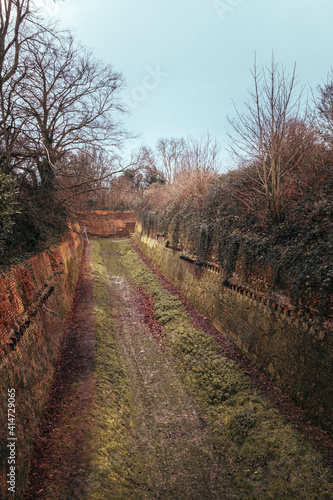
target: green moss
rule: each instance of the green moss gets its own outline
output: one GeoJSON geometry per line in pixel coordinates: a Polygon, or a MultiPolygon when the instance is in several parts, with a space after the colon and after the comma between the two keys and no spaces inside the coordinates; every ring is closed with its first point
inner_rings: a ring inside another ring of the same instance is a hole
{"type": "Polygon", "coordinates": [[[180,367],[184,372],[184,380],[201,395],[203,411],[209,416],[210,427],[215,439],[215,448],[229,464],[226,480],[236,498],[305,498],[318,499],[331,498],[332,478],[323,458],[317,450],[286,422],[283,416],[260,395],[240,368],[222,356],[220,348],[213,338],[191,326],[191,322],[180,301],[161,286],[157,277],[146,267],[128,244],[122,243],[122,260],[132,281],[154,299],[154,315],[164,327],[164,342],[177,357],[180,367]]]}
{"type": "Polygon", "coordinates": [[[116,325],[111,313],[108,279],[108,270],[104,267],[103,262],[99,255],[100,245],[98,241],[94,241],[92,247],[93,294],[95,305],[96,358],[95,375],[97,389],[92,432],[93,437],[92,446],[94,450],[90,465],[89,482],[89,499],[100,499],[101,495],[106,498],[122,499],[127,498],[150,498],[146,488],[146,481],[144,471],[141,463],[139,451],[131,430],[134,425],[135,414],[130,385],[115,335],[116,325]]]}

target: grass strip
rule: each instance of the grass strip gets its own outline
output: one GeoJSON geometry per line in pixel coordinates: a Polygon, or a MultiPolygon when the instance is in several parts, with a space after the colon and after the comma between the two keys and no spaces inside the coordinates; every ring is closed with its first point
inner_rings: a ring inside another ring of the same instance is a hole
{"type": "Polygon", "coordinates": [[[93,422],[93,439],[94,451],[90,466],[90,490],[89,499],[109,498],[122,500],[127,499],[150,498],[146,488],[146,480],[137,444],[131,430],[134,425],[135,415],[130,384],[116,338],[116,323],[112,316],[112,310],[110,302],[108,271],[103,262],[103,258],[99,254],[101,244],[97,241],[93,241],[92,249],[93,296],[95,307],[96,356],[95,373],[97,388],[93,422]]]}

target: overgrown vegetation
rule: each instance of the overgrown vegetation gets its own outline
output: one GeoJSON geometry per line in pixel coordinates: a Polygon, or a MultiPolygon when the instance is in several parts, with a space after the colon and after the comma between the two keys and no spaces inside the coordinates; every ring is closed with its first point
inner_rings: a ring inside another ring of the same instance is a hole
{"type": "Polygon", "coordinates": [[[0,256],[5,248],[6,238],[9,238],[12,234],[13,227],[14,223],[13,219],[17,211],[17,192],[15,188],[15,184],[12,178],[8,175],[2,174],[0,171],[0,256]]]}
{"type": "Polygon", "coordinates": [[[122,260],[133,282],[154,299],[154,314],[158,322],[164,326],[164,336],[162,342],[177,358],[184,372],[184,379],[201,394],[203,409],[209,415],[210,427],[214,437],[215,448],[225,459],[225,468],[221,473],[225,474],[226,485],[236,498],[307,498],[319,499],[331,497],[332,478],[320,454],[293,429],[285,420],[256,390],[240,368],[223,357],[217,343],[203,332],[192,327],[190,318],[185,311],[180,301],[161,286],[158,279],[142,262],[128,244],[122,243],[122,260]]]}
{"type": "Polygon", "coordinates": [[[178,185],[179,192],[171,197],[160,187],[155,189],[151,196],[146,198],[141,209],[141,218],[145,232],[153,234],[164,234],[171,244],[180,246],[196,254],[199,261],[204,262],[212,258],[217,260],[225,272],[226,280],[236,274],[256,286],[260,286],[256,281],[256,274],[266,277],[271,290],[282,290],[285,294],[290,296],[295,307],[308,309],[316,314],[330,315],[332,306],[333,270],[332,264],[333,248],[333,185],[331,176],[332,166],[328,164],[307,177],[299,176],[297,183],[306,182],[308,186],[300,197],[289,201],[288,208],[285,209],[283,222],[276,224],[271,220],[260,197],[252,199],[258,208],[251,210],[246,209],[235,194],[235,189],[247,189],[247,178],[245,173],[241,170],[218,176],[208,184],[202,195],[192,193],[191,197],[186,197],[184,186],[178,185]],[[161,206],[157,201],[167,197],[167,202],[161,206]]]}
{"type": "Polygon", "coordinates": [[[199,262],[216,259],[224,271],[226,279],[236,277],[260,289],[282,292],[290,297],[296,309],[302,308],[316,315],[330,316],[332,307],[333,273],[332,261],[333,251],[333,182],[333,140],[332,71],[324,85],[318,87],[314,109],[302,102],[302,91],[298,91],[294,70],[289,78],[284,67],[279,68],[273,57],[271,66],[259,69],[255,64],[252,72],[254,85],[243,112],[236,110],[236,119],[228,119],[232,130],[230,147],[235,159],[235,169],[221,175],[213,171],[208,177],[200,162],[193,163],[193,169],[183,168],[182,159],[177,162],[171,181],[166,185],[149,187],[141,207],[141,216],[144,232],[164,235],[170,244],[197,254],[199,262]]]}

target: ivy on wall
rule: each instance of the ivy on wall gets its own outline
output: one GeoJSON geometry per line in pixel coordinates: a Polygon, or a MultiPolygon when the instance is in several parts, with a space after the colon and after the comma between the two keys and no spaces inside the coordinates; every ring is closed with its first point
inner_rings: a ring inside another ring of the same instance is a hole
{"type": "Polygon", "coordinates": [[[289,296],[296,309],[301,308],[309,309],[315,314],[330,316],[332,307],[333,273],[332,259],[333,255],[333,180],[326,181],[320,190],[309,189],[306,193],[285,209],[283,220],[279,223],[271,219],[259,197],[256,202],[257,206],[249,210],[244,209],[244,205],[228,188],[225,176],[221,176],[208,186],[203,196],[172,200],[166,207],[152,209],[147,202],[142,205],[140,215],[145,232],[152,235],[163,234],[171,245],[196,253],[199,262],[215,259],[223,269],[227,278],[237,275],[247,282],[254,283],[267,281],[270,291],[281,292],[289,296]]]}

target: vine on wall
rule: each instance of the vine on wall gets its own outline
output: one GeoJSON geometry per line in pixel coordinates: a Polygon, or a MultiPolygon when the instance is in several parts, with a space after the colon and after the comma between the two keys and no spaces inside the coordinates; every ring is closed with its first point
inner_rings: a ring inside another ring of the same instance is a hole
{"type": "MultiPolygon", "coordinates": [[[[142,204],[140,216],[143,224],[144,231],[151,235],[163,234],[169,243],[195,253],[199,262],[214,260],[222,267],[227,279],[236,276],[260,288],[287,295],[296,309],[307,309],[318,315],[330,316],[332,308],[333,272],[332,258],[333,254],[333,179],[325,179],[319,189],[310,189],[285,209],[283,220],[279,223],[271,219],[259,197],[255,209],[247,210],[227,184],[230,180],[226,174],[215,178],[207,187],[203,195],[173,198],[165,207],[150,207],[149,198],[142,204]]],[[[231,176],[234,183],[235,172],[231,176]]]]}

